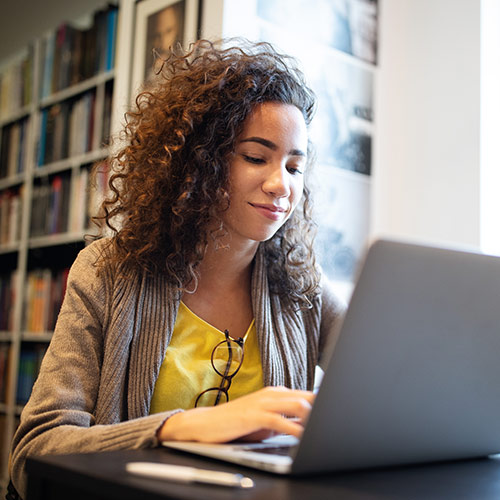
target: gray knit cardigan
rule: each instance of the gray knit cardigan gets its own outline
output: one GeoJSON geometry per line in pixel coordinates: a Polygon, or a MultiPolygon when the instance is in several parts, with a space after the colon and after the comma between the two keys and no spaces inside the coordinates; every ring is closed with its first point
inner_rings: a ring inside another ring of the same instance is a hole
{"type": "MultiPolygon", "coordinates": [[[[148,415],[155,382],[172,334],[180,298],[179,292],[160,275],[154,276],[120,270],[111,266],[97,267],[95,261],[108,246],[105,239],[93,243],[80,252],[69,273],[66,293],[53,336],[31,396],[22,413],[20,425],[14,437],[10,465],[11,478],[21,496],[25,495],[26,481],[24,467],[26,457],[30,455],[58,454],[152,447],[157,445],[156,431],[173,412],[148,415]]],[[[293,388],[311,389],[316,365],[327,342],[333,339],[341,307],[327,286],[323,286],[321,295],[314,301],[312,309],[298,311],[288,299],[270,294],[262,250],[258,251],[252,277],[252,300],[260,349],[265,385],[282,385],[293,388]]]]}

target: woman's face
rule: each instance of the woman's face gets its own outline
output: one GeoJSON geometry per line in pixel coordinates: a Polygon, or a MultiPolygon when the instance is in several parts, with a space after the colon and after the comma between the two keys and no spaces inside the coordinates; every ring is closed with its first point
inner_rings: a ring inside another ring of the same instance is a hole
{"type": "Polygon", "coordinates": [[[222,215],[225,228],[229,231],[232,243],[237,239],[257,242],[269,240],[292,214],[300,199],[303,191],[304,175],[307,159],[308,138],[306,124],[302,114],[295,106],[281,103],[269,102],[256,105],[253,111],[244,122],[242,132],[236,139],[234,152],[230,164],[229,188],[230,206],[222,215]]]}

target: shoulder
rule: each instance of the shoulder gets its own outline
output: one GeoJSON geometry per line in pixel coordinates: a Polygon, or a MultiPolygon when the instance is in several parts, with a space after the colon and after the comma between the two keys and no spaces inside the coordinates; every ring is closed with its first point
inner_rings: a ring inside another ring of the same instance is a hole
{"type": "Polygon", "coordinates": [[[309,307],[301,306],[287,298],[280,297],[283,305],[283,311],[288,311],[300,317],[307,322],[312,322],[318,327],[323,328],[323,324],[337,324],[339,319],[345,314],[346,305],[336,292],[335,287],[329,279],[322,275],[315,297],[310,300],[309,307]]]}
{"type": "Polygon", "coordinates": [[[91,264],[93,261],[93,265],[97,265],[99,260],[102,258],[105,258],[110,255],[113,250],[112,239],[110,238],[102,238],[92,242],[83,249],[79,253],[75,262],[91,264]]]}
{"type": "Polygon", "coordinates": [[[346,304],[339,297],[335,291],[335,288],[332,282],[324,275],[322,275],[320,286],[321,305],[322,313],[323,314],[327,313],[331,315],[338,316],[343,314],[346,308],[346,304]]]}
{"type": "Polygon", "coordinates": [[[94,241],[79,252],[70,269],[68,278],[70,283],[75,283],[80,286],[85,286],[85,284],[94,285],[103,280],[106,281],[111,279],[111,269],[107,262],[106,256],[112,251],[111,239],[107,238],[94,241]]]}

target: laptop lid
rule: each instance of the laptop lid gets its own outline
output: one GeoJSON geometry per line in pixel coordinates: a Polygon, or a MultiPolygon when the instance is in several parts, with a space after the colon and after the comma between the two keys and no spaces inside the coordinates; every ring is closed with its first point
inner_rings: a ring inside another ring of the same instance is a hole
{"type": "Polygon", "coordinates": [[[369,249],[350,302],[335,349],[330,360],[292,467],[292,472],[303,473],[456,459],[489,455],[500,451],[500,258],[473,253],[384,240],[378,240],[369,249]]]}
{"type": "Polygon", "coordinates": [[[370,247],[360,273],[336,344],[299,445],[294,448],[291,458],[251,452],[249,445],[164,442],[166,446],[276,472],[301,474],[477,457],[500,452],[500,258],[473,253],[384,240],[379,240],[370,247]]]}

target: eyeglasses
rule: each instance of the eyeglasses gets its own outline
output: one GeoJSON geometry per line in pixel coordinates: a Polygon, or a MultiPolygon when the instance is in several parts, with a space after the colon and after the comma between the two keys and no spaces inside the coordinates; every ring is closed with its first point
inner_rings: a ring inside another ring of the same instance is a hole
{"type": "Polygon", "coordinates": [[[219,404],[223,395],[226,399],[221,402],[228,402],[229,398],[228,391],[231,385],[232,380],[239,370],[243,362],[244,354],[244,343],[243,338],[233,339],[229,336],[228,329],[224,332],[226,339],[217,344],[214,348],[211,355],[211,364],[216,373],[222,377],[219,387],[213,387],[205,390],[199,394],[195,402],[195,407],[199,406],[215,406],[219,404]]]}

